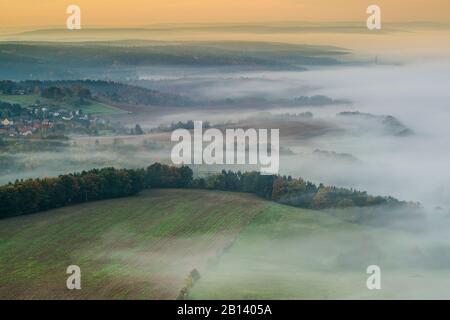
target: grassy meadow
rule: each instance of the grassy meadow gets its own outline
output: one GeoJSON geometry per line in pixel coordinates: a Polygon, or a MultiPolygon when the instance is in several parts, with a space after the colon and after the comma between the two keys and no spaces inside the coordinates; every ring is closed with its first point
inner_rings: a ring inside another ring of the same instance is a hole
{"type": "Polygon", "coordinates": [[[450,273],[443,259],[448,249],[433,247],[433,241],[425,241],[423,235],[395,229],[379,228],[349,223],[323,212],[290,207],[263,200],[249,194],[215,191],[180,189],[156,189],[143,192],[138,196],[83,204],[22,217],[0,220],[0,297],[8,299],[82,299],[176,299],[190,272],[196,268],[201,275],[188,294],[188,299],[316,299],[441,298],[449,295],[450,273]],[[369,291],[366,287],[366,267],[372,264],[380,265],[382,272],[382,290],[369,291]],[[81,267],[81,290],[66,290],[66,267],[73,264],[81,267]],[[438,265],[423,265],[437,259],[441,259],[438,265]]]}
{"type": "Polygon", "coordinates": [[[221,257],[220,261],[198,282],[190,293],[190,299],[378,299],[441,298],[449,295],[448,290],[450,273],[448,269],[438,268],[427,269],[419,262],[424,254],[424,242],[419,233],[415,241],[409,232],[400,230],[379,228],[347,223],[324,212],[294,208],[277,204],[271,204],[248,224],[237,238],[230,250],[221,257]],[[380,266],[382,271],[382,290],[368,290],[366,284],[367,277],[366,268],[372,264],[380,266]]]}

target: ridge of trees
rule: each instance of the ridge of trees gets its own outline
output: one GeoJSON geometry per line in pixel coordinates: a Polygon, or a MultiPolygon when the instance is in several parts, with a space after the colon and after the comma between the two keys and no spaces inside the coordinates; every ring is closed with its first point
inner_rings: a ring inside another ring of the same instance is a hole
{"type": "Polygon", "coordinates": [[[14,94],[19,91],[25,94],[31,94],[40,92],[43,97],[60,100],[66,97],[79,97],[82,102],[87,99],[92,99],[102,101],[104,100],[117,103],[123,103],[137,105],[179,106],[189,106],[193,103],[188,97],[173,93],[168,93],[142,87],[111,81],[85,79],[87,80],[57,80],[53,81],[47,80],[26,80],[22,81],[0,80],[0,90],[5,94],[14,94]]]}
{"type": "Polygon", "coordinates": [[[394,206],[419,205],[400,201],[391,197],[371,196],[364,192],[348,189],[313,184],[300,178],[272,175],[263,175],[255,171],[243,173],[239,172],[225,171],[206,177],[194,178],[192,169],[186,166],[177,167],[155,163],[144,169],[118,169],[111,167],[61,175],[57,177],[51,177],[22,180],[0,186],[0,219],[14,216],[18,216],[79,203],[137,195],[142,190],[152,188],[193,188],[253,193],[266,199],[302,208],[317,209],[373,206],[382,204],[394,206]]]}

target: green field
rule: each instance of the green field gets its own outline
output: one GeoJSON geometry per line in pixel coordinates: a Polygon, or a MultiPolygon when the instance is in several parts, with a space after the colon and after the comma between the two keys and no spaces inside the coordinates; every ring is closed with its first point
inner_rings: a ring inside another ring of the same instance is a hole
{"type": "Polygon", "coordinates": [[[37,95],[33,94],[31,95],[2,95],[0,96],[0,100],[3,101],[11,103],[17,103],[22,105],[22,107],[26,107],[35,103],[36,103],[36,100],[40,100],[42,101],[46,99],[41,99],[41,97],[37,95]]]}
{"type": "Polygon", "coordinates": [[[126,111],[120,109],[103,103],[92,100],[90,100],[90,104],[89,105],[81,106],[81,108],[83,112],[88,114],[103,115],[117,114],[126,113],[126,111]]]}
{"type": "MultiPolygon", "coordinates": [[[[375,228],[344,222],[323,212],[300,209],[269,202],[248,194],[214,191],[169,189],[144,191],[140,196],[83,204],[0,221],[0,298],[49,298],[174,299],[184,285],[186,277],[195,268],[202,276],[189,293],[191,299],[246,299],[375,298],[449,298],[450,276],[449,267],[423,266],[419,259],[432,251],[419,235],[404,231],[375,228]],[[382,290],[369,291],[366,287],[366,267],[372,263],[382,267],[382,290]],[[73,264],[81,267],[81,290],[66,290],[66,267],[73,264]]],[[[447,251],[438,250],[436,254],[440,257],[447,251]]]]}
{"type": "Polygon", "coordinates": [[[435,268],[425,269],[423,265],[415,266],[414,261],[420,261],[423,251],[416,249],[424,246],[422,240],[414,240],[414,234],[398,230],[383,229],[346,223],[323,212],[307,210],[272,204],[260,213],[240,234],[231,249],[221,257],[220,262],[199,281],[190,293],[190,299],[387,299],[436,298],[449,297],[450,269],[435,268]],[[368,276],[366,272],[367,266],[375,264],[382,268],[382,290],[368,290],[366,284],[368,276]]]}
{"type": "Polygon", "coordinates": [[[71,109],[81,109],[84,113],[101,115],[118,114],[126,112],[120,109],[94,100],[90,100],[90,105],[84,105],[79,107],[75,107],[63,102],[60,103],[50,99],[47,99],[35,94],[30,95],[0,95],[0,101],[5,101],[11,103],[17,103],[22,105],[22,107],[26,107],[33,104],[38,100],[42,103],[55,104],[59,104],[62,108],[71,109]]]}
{"type": "Polygon", "coordinates": [[[153,190],[134,197],[73,206],[33,215],[0,221],[0,298],[129,298],[172,299],[177,296],[189,272],[196,268],[202,273],[233,240],[239,232],[266,204],[253,196],[240,194],[179,190],[153,190]],[[73,264],[80,266],[82,274],[82,290],[73,292],[65,289],[66,267],[73,264]]]}

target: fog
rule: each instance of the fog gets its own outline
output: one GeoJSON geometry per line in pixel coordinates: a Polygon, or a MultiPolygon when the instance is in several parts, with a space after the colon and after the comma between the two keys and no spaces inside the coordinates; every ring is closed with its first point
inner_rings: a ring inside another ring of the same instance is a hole
{"type": "MultiPolygon", "coordinates": [[[[429,63],[413,61],[404,64],[336,67],[329,69],[318,69],[302,72],[259,72],[237,74],[231,78],[229,74],[217,81],[217,74],[204,86],[196,88],[194,93],[218,99],[228,97],[259,96],[290,99],[303,95],[324,95],[337,99],[352,100],[352,105],[313,107],[289,107],[283,106],[267,108],[250,107],[233,109],[231,114],[220,109],[169,115],[166,119],[184,119],[207,120],[215,122],[241,120],[263,109],[273,114],[311,111],[314,115],[314,121],[321,120],[344,129],[343,133],[326,134],[308,139],[285,138],[289,146],[303,154],[283,158],[281,162],[281,173],[302,176],[313,181],[362,189],[376,194],[391,195],[404,199],[418,201],[430,207],[450,205],[450,172],[447,167],[450,162],[450,112],[449,107],[450,61],[436,61],[429,63]],[[412,135],[398,137],[382,133],[383,129],[357,119],[344,121],[335,116],[341,111],[358,111],[377,115],[391,115],[412,131],[412,135]],[[307,154],[316,149],[350,154],[362,161],[357,164],[342,163],[335,159],[318,161],[307,154]]],[[[200,79],[194,78],[191,83],[197,83],[200,79]]],[[[280,128],[282,137],[284,128],[280,128]]]]}
{"type": "Polygon", "coordinates": [[[448,125],[450,118],[450,92],[448,88],[450,81],[450,63],[442,61],[432,64],[370,67],[328,71],[324,70],[308,72],[298,77],[300,81],[306,81],[314,85],[322,84],[322,88],[317,91],[338,98],[344,97],[355,102],[351,109],[378,115],[392,115],[411,129],[415,133],[407,137],[396,137],[375,135],[371,136],[369,132],[363,135],[358,134],[348,137],[337,136],[315,139],[314,146],[323,149],[349,153],[362,160],[364,165],[347,168],[339,166],[314,166],[326,171],[310,174],[314,180],[328,180],[332,184],[333,175],[347,186],[352,185],[374,193],[389,194],[405,199],[416,200],[430,206],[449,206],[450,202],[450,172],[447,167],[450,162],[450,129],[448,125]]]}
{"type": "Polygon", "coordinates": [[[202,92],[197,89],[196,93],[210,98],[237,97],[261,95],[267,98],[291,98],[321,94],[336,99],[352,100],[352,104],[315,107],[300,107],[284,106],[264,108],[250,107],[224,112],[221,108],[174,116],[183,119],[209,120],[213,122],[238,121],[243,125],[254,124],[259,127],[280,126],[281,145],[291,149],[295,154],[281,154],[280,174],[299,176],[314,182],[365,190],[372,194],[389,195],[405,200],[420,201],[427,217],[415,216],[408,209],[397,211],[387,208],[332,210],[326,212],[340,220],[368,227],[360,230],[329,230],[323,233],[300,235],[301,231],[295,234],[286,229],[283,239],[274,237],[267,243],[256,234],[242,238],[223,259],[220,265],[208,273],[193,291],[193,297],[204,298],[213,292],[212,288],[221,289],[219,297],[231,298],[243,284],[264,291],[261,281],[275,281],[280,288],[280,298],[449,298],[450,239],[447,232],[450,225],[450,127],[450,105],[450,62],[444,60],[427,63],[415,60],[401,64],[334,67],[330,69],[318,69],[302,72],[286,72],[242,73],[228,79],[226,85],[211,78],[202,92]],[[392,116],[412,133],[398,136],[380,120],[361,117],[339,117],[338,112],[357,111],[377,116],[392,116]],[[371,264],[380,265],[383,271],[383,289],[381,293],[368,292],[365,286],[365,268],[371,264]],[[309,112],[313,113],[313,119],[296,120],[288,115],[280,120],[279,114],[309,112]],[[262,110],[273,115],[262,121],[248,120],[262,110]],[[311,132],[309,125],[322,127],[328,130],[311,132]],[[315,290],[302,291],[301,286],[315,290]],[[303,125],[309,135],[300,130],[303,125]],[[292,130],[292,122],[299,130],[292,130]]]}
{"type": "MultiPolygon", "coordinates": [[[[271,104],[260,106],[256,103],[248,105],[173,108],[165,112],[154,111],[120,119],[131,126],[138,121],[148,131],[144,136],[120,137],[121,144],[113,142],[114,137],[74,137],[64,150],[47,150],[42,152],[1,154],[13,158],[13,165],[1,169],[0,180],[2,184],[17,179],[84,170],[99,166],[144,167],[155,161],[170,163],[170,134],[151,130],[162,124],[190,120],[209,121],[218,128],[237,127],[280,128],[280,145],[288,151],[280,154],[280,174],[301,177],[312,182],[363,190],[375,195],[391,196],[404,200],[421,202],[426,218],[412,216],[405,212],[386,212],[386,208],[331,210],[325,213],[336,219],[336,224],[347,223],[355,227],[332,230],[328,229],[319,234],[301,234],[302,229],[287,230],[283,238],[259,243],[260,235],[253,234],[226,253],[218,269],[213,269],[204,282],[200,281],[197,295],[201,296],[202,286],[222,284],[224,274],[238,275],[227,279],[227,287],[238,281],[260,282],[270,276],[292,273],[292,277],[313,279],[320,284],[302,283],[296,285],[325,286],[331,283],[343,293],[340,297],[371,297],[365,287],[365,266],[376,263],[387,269],[386,286],[394,288],[386,294],[390,298],[449,297],[450,241],[448,230],[450,226],[450,61],[415,59],[394,64],[344,65],[293,72],[262,72],[208,73],[190,76],[175,75],[164,79],[165,85],[172,85],[193,97],[211,100],[233,98],[262,98],[273,100],[271,104]],[[325,95],[333,99],[348,100],[352,103],[317,106],[296,106],[285,103],[299,96],[325,95]],[[337,113],[348,111],[365,113],[370,115],[342,116],[337,113]],[[339,287],[339,281],[357,283],[357,287],[339,287]],[[301,118],[298,114],[311,111],[313,118],[301,118]],[[393,116],[398,122],[386,124],[386,116],[393,116]],[[393,215],[399,217],[388,223],[383,219],[393,215]],[[245,274],[245,270],[257,270],[256,274],[245,274]],[[402,135],[395,133],[404,129],[410,133],[402,135]],[[158,144],[146,147],[144,141],[158,144]],[[361,220],[361,215],[373,218],[361,220]],[[413,287],[420,291],[407,291],[413,287]]],[[[192,166],[196,173],[225,169],[252,170],[254,166],[192,166]]],[[[146,86],[158,88],[160,78],[154,74],[141,76],[146,86]]],[[[291,279],[280,279],[280,286],[288,287],[291,279]]],[[[320,298],[336,297],[331,293],[320,298]]]]}
{"type": "MultiPolygon", "coordinates": [[[[245,126],[280,128],[281,145],[292,150],[294,154],[281,154],[280,174],[300,176],[313,182],[360,189],[373,194],[390,195],[405,200],[419,201],[429,209],[439,206],[446,210],[450,209],[450,172],[447,167],[450,162],[450,114],[449,107],[450,61],[435,61],[431,63],[412,60],[402,64],[354,66],[350,65],[293,72],[246,72],[230,74],[210,73],[165,79],[178,87],[192,88],[191,95],[210,99],[245,98],[264,98],[274,100],[275,104],[259,106],[257,102],[249,105],[172,108],[165,112],[151,110],[148,114],[130,115],[120,120],[132,127],[138,121],[146,130],[173,122],[191,120],[210,121],[213,125],[224,128],[231,122],[234,127],[245,126]],[[391,115],[403,126],[413,133],[408,135],[398,136],[389,131],[381,121],[337,116],[342,111],[357,111],[370,114],[377,117],[391,115]],[[334,99],[350,100],[350,104],[315,106],[297,106],[284,104],[298,96],[325,95],[334,99]],[[353,162],[337,157],[316,156],[315,150],[347,154],[359,161],[353,162]],[[313,119],[292,119],[289,115],[311,111],[313,119]],[[262,111],[271,113],[269,118],[262,121],[250,119],[262,111]],[[280,119],[279,114],[289,114],[280,119]]],[[[47,154],[16,155],[16,163],[35,161],[33,176],[39,171],[39,165],[50,167],[45,172],[57,174],[77,169],[76,163],[83,164],[79,169],[100,164],[126,166],[127,152],[134,152],[132,166],[147,165],[153,158],[170,163],[170,138],[149,134],[144,138],[164,144],[165,150],[124,150],[107,154],[105,150],[82,152],[68,150],[54,155],[47,154]],[[75,160],[81,154],[85,157],[81,161],[75,160]],[[56,165],[50,165],[52,159],[56,165]]],[[[14,177],[14,173],[3,168],[2,183],[14,177]]],[[[141,138],[123,138],[123,144],[139,144],[141,138]]],[[[26,172],[20,166],[20,177],[27,177],[26,172]]],[[[91,138],[90,145],[94,144],[95,138],[91,138]]],[[[157,85],[158,81],[147,84],[157,85]]],[[[241,170],[248,170],[244,165],[241,170]]]]}

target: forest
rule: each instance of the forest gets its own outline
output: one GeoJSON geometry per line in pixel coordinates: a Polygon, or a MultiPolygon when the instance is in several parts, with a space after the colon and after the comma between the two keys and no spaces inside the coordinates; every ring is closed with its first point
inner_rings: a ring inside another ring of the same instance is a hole
{"type": "Polygon", "coordinates": [[[159,91],[120,83],[111,81],[95,80],[78,80],[56,81],[50,81],[30,80],[22,81],[0,80],[0,93],[7,94],[32,94],[38,92],[43,97],[59,101],[65,98],[78,98],[82,103],[85,100],[90,99],[120,103],[168,106],[188,106],[192,105],[192,101],[188,98],[177,94],[165,93],[159,91]]]}
{"type": "Polygon", "coordinates": [[[299,178],[273,175],[262,175],[257,171],[243,172],[224,171],[207,177],[194,178],[192,169],[187,166],[176,167],[155,163],[144,169],[118,169],[111,167],[61,175],[57,177],[20,180],[0,186],[0,218],[4,218],[28,214],[78,203],[136,195],[142,190],[152,188],[194,188],[252,193],[269,200],[303,208],[315,209],[361,207],[380,205],[387,205],[395,207],[408,206],[418,207],[419,204],[400,201],[391,197],[372,196],[364,192],[348,189],[317,185],[299,178]]]}

